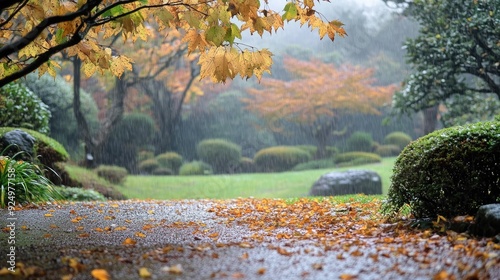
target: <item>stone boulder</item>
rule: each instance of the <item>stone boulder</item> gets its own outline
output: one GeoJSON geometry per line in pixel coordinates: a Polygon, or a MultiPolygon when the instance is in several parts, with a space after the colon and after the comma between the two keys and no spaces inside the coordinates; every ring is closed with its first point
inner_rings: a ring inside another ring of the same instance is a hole
{"type": "Polygon", "coordinates": [[[500,235],[500,204],[487,204],[480,207],[477,212],[475,218],[475,224],[472,225],[472,233],[478,235],[487,237],[491,237],[496,235],[500,235]]]}
{"type": "MultiPolygon", "coordinates": [[[[30,156],[30,157],[34,155],[34,145],[36,140],[33,136],[26,132],[18,129],[15,129],[4,134],[0,139],[0,147],[4,147],[7,151],[4,151],[4,155],[12,156],[16,153],[23,152],[30,156]]],[[[20,156],[23,157],[23,155],[20,156]]]]}
{"type": "Polygon", "coordinates": [[[376,172],[364,170],[349,170],[342,172],[330,172],[321,176],[312,186],[310,192],[310,196],[329,196],[353,194],[360,194],[362,193],[367,195],[372,194],[382,194],[382,184],[380,176],[376,172]]]}

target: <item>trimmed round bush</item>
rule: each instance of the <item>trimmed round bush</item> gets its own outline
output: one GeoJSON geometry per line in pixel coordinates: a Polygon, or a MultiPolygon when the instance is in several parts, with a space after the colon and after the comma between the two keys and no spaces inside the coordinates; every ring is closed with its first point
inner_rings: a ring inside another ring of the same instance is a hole
{"type": "Polygon", "coordinates": [[[215,173],[231,173],[238,167],[241,157],[241,147],[238,145],[229,141],[222,139],[207,139],[202,141],[198,144],[196,149],[198,157],[203,161],[211,165],[215,173]]]}
{"type": "Polygon", "coordinates": [[[148,159],[153,159],[155,157],[154,152],[146,150],[142,150],[137,153],[137,161],[140,162],[141,162],[148,159]]]}
{"type": "Polygon", "coordinates": [[[385,136],[384,140],[384,144],[389,145],[395,145],[401,148],[399,149],[401,150],[409,144],[412,140],[412,138],[407,134],[403,132],[392,132],[385,136]]]}
{"type": "Polygon", "coordinates": [[[382,161],[382,159],[378,154],[365,152],[346,152],[348,153],[343,153],[336,155],[334,159],[335,163],[341,166],[348,166],[365,164],[374,163],[378,163],[382,161]]]}
{"type": "Polygon", "coordinates": [[[380,145],[376,147],[375,152],[377,154],[381,156],[382,157],[391,157],[399,155],[400,151],[401,153],[401,149],[399,146],[395,145],[380,145]]]}
{"type": "Polygon", "coordinates": [[[191,161],[193,162],[185,163],[181,166],[179,171],[179,175],[187,176],[192,175],[207,175],[212,174],[212,169],[210,165],[201,161],[191,161]]]}
{"type": "Polygon", "coordinates": [[[140,162],[138,166],[140,171],[143,172],[150,174],[151,173],[156,169],[160,167],[160,165],[156,159],[152,158],[153,159],[148,159],[141,162],[140,162]]]}
{"type": "Polygon", "coordinates": [[[254,157],[254,162],[261,171],[266,172],[280,172],[290,170],[298,164],[303,163],[309,161],[312,157],[309,152],[305,151],[302,149],[292,146],[274,146],[276,147],[271,147],[260,150],[254,157]]]}
{"type": "Polygon", "coordinates": [[[368,152],[372,151],[373,141],[371,134],[366,132],[358,131],[352,134],[347,140],[347,147],[348,151],[357,151],[368,152]]]}
{"type": "Polygon", "coordinates": [[[254,163],[253,159],[246,157],[242,157],[240,160],[239,172],[244,173],[253,173],[257,171],[257,169],[254,163]]]}
{"type": "Polygon", "coordinates": [[[388,200],[384,207],[385,213],[397,213],[404,205],[409,205],[414,216],[418,218],[427,217],[434,218],[438,215],[449,217],[460,215],[474,215],[481,205],[498,202],[500,197],[500,121],[492,121],[438,130],[412,142],[404,149],[397,159],[393,171],[392,181],[388,194],[388,200]]]}
{"type": "Polygon", "coordinates": [[[314,158],[317,152],[317,147],[312,145],[299,145],[295,147],[302,149],[307,152],[311,155],[312,158],[314,158]]]}
{"type": "Polygon", "coordinates": [[[165,168],[170,169],[171,172],[177,173],[179,169],[183,162],[183,160],[182,156],[177,153],[173,152],[167,152],[156,156],[156,160],[157,160],[161,167],[165,168]]]}
{"type": "Polygon", "coordinates": [[[0,124],[3,126],[15,127],[31,129],[41,133],[48,134],[50,129],[49,122],[51,115],[48,106],[42,102],[40,98],[37,96],[28,88],[23,84],[12,82],[0,88],[0,124]]]}
{"type": "Polygon", "coordinates": [[[103,165],[99,165],[95,170],[98,176],[103,178],[107,180],[108,182],[116,184],[120,184],[124,182],[125,179],[128,174],[128,172],[125,168],[117,166],[103,165]]]}

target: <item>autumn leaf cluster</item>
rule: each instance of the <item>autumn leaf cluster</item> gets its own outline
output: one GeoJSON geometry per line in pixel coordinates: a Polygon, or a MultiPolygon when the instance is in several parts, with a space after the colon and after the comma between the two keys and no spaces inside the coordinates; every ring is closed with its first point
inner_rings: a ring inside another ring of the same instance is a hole
{"type": "Polygon", "coordinates": [[[82,60],[83,73],[89,76],[97,72],[110,72],[117,76],[121,76],[125,70],[131,70],[131,59],[114,51],[107,42],[118,37],[125,41],[148,41],[152,35],[152,27],[160,31],[176,30],[182,34],[183,41],[187,43],[189,52],[201,52],[199,62],[202,67],[201,77],[208,77],[215,81],[221,82],[239,75],[247,78],[254,75],[260,78],[263,72],[270,72],[271,54],[266,50],[243,49],[235,47],[235,39],[241,39],[244,30],[261,35],[265,32],[271,33],[284,26],[287,21],[298,21],[312,29],[318,30],[320,39],[327,35],[332,41],[336,35],[345,36],[345,32],[340,21],[326,21],[314,10],[315,4],[313,0],[288,2],[281,13],[269,8],[267,1],[243,0],[213,0],[209,1],[189,0],[166,1],[160,0],[134,0],[128,1],[106,0],[70,1],[48,0],[32,0],[30,1],[13,1],[13,5],[2,8],[0,17],[0,85],[21,77],[39,68],[40,75],[47,72],[54,76],[59,65],[52,57],[61,52],[70,57],[77,57],[82,60]]]}

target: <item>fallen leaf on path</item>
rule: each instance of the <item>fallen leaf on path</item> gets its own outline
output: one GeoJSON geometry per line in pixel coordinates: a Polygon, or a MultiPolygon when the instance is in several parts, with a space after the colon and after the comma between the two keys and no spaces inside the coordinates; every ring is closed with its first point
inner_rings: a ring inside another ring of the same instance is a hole
{"type": "Polygon", "coordinates": [[[110,278],[110,276],[108,272],[104,269],[95,269],[91,271],[91,274],[95,279],[100,280],[109,280],[110,278]]]}
{"type": "Polygon", "coordinates": [[[176,274],[178,275],[183,273],[183,269],[181,265],[182,264],[177,264],[169,267],[167,266],[162,268],[161,270],[172,274],[176,274]]]}
{"type": "Polygon", "coordinates": [[[143,267],[139,269],[139,276],[142,278],[150,278],[152,276],[148,269],[144,267],[143,267]]]}
{"type": "Polygon", "coordinates": [[[131,238],[126,238],[123,242],[122,244],[125,245],[134,245],[138,242],[137,241],[131,238]]]}

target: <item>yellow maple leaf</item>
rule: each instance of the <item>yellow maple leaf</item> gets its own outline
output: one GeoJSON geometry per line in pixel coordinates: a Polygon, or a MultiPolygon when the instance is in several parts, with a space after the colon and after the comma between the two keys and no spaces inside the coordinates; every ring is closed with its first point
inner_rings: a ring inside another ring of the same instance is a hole
{"type": "Polygon", "coordinates": [[[139,270],[139,276],[142,278],[150,278],[152,276],[148,269],[144,267],[141,267],[139,270]]]}

